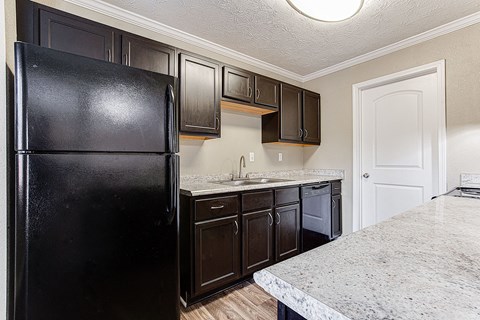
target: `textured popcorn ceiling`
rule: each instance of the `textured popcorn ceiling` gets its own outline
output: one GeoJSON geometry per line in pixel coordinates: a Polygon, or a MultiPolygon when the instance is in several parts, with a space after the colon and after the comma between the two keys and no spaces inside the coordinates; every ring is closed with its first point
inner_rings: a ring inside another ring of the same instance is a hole
{"type": "Polygon", "coordinates": [[[299,74],[306,75],[418,34],[476,12],[480,10],[480,0],[365,0],[364,6],[359,14],[348,20],[336,23],[327,23],[315,21],[301,15],[288,5],[287,0],[104,0],[109,3],[218,44],[299,74]]]}

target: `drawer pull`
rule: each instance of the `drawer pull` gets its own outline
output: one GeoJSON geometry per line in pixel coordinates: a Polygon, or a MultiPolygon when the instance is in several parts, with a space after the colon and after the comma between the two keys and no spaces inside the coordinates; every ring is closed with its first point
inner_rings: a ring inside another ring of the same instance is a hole
{"type": "Polygon", "coordinates": [[[273,219],[274,221],[272,214],[270,213],[268,213],[269,219],[271,219],[271,223],[270,221],[269,226],[272,226],[273,224],[273,219]]]}
{"type": "Polygon", "coordinates": [[[239,227],[237,221],[234,221],[235,226],[236,228],[234,233],[235,237],[237,235],[239,231],[239,227]]]}
{"type": "Polygon", "coordinates": [[[224,207],[224,205],[219,205],[221,206],[213,206],[212,205],[211,210],[223,209],[224,207]]]}
{"type": "Polygon", "coordinates": [[[276,216],[277,214],[277,220],[276,224],[279,225],[280,223],[280,215],[277,211],[276,216]]]}

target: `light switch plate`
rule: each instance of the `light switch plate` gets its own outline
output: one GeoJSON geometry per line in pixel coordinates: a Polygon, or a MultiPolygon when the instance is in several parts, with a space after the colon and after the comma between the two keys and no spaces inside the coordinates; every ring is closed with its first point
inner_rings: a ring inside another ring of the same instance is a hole
{"type": "Polygon", "coordinates": [[[250,162],[254,162],[255,161],[255,157],[254,152],[250,152],[249,154],[249,158],[250,162]]]}
{"type": "Polygon", "coordinates": [[[283,161],[283,154],[282,153],[278,153],[278,160],[279,162],[283,161]]]}

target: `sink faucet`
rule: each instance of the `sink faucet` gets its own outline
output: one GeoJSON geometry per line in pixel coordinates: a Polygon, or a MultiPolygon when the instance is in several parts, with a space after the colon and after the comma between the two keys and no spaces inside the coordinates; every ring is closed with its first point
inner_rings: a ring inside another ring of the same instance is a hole
{"type": "Polygon", "coordinates": [[[242,178],[242,161],[243,163],[243,168],[247,167],[246,166],[245,161],[245,157],[242,155],[240,159],[239,175],[239,178],[242,178]]]}

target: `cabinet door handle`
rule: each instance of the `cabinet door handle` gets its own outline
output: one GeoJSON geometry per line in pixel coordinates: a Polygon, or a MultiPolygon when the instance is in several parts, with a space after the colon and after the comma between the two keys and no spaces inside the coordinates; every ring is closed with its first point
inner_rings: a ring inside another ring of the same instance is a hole
{"type": "Polygon", "coordinates": [[[248,87],[248,96],[249,98],[252,97],[253,91],[251,87],[248,87]]]}
{"type": "Polygon", "coordinates": [[[218,116],[217,115],[215,122],[216,122],[215,129],[215,130],[219,130],[220,126],[220,120],[218,116]]]}
{"type": "Polygon", "coordinates": [[[303,135],[303,131],[300,127],[299,129],[299,137],[301,138],[303,135]]]}
{"type": "Polygon", "coordinates": [[[276,225],[279,225],[280,223],[280,215],[277,211],[276,213],[277,219],[276,225]]]}
{"type": "Polygon", "coordinates": [[[272,226],[273,224],[273,219],[274,221],[272,214],[270,213],[268,213],[269,219],[271,219],[271,223],[270,221],[269,226],[272,226]]]}
{"type": "Polygon", "coordinates": [[[130,65],[129,62],[129,57],[127,53],[124,55],[125,63],[125,65],[129,66],[130,65]]]}
{"type": "Polygon", "coordinates": [[[224,207],[224,205],[219,205],[221,206],[213,206],[212,205],[211,210],[223,209],[224,207]]]}
{"type": "Polygon", "coordinates": [[[107,51],[107,56],[108,62],[112,62],[112,51],[113,50],[109,49],[107,51]]]}
{"type": "Polygon", "coordinates": [[[234,235],[237,235],[239,231],[239,227],[237,221],[234,221],[235,226],[236,230],[235,229],[234,235]]]}
{"type": "Polygon", "coordinates": [[[258,89],[256,89],[256,100],[258,100],[260,96],[260,90],[258,89]]]}
{"type": "Polygon", "coordinates": [[[307,138],[308,134],[308,130],[306,129],[304,129],[304,138],[307,138]]]}
{"type": "Polygon", "coordinates": [[[331,209],[335,209],[336,207],[336,201],[334,200],[332,200],[333,204],[333,208],[331,209]]]}

